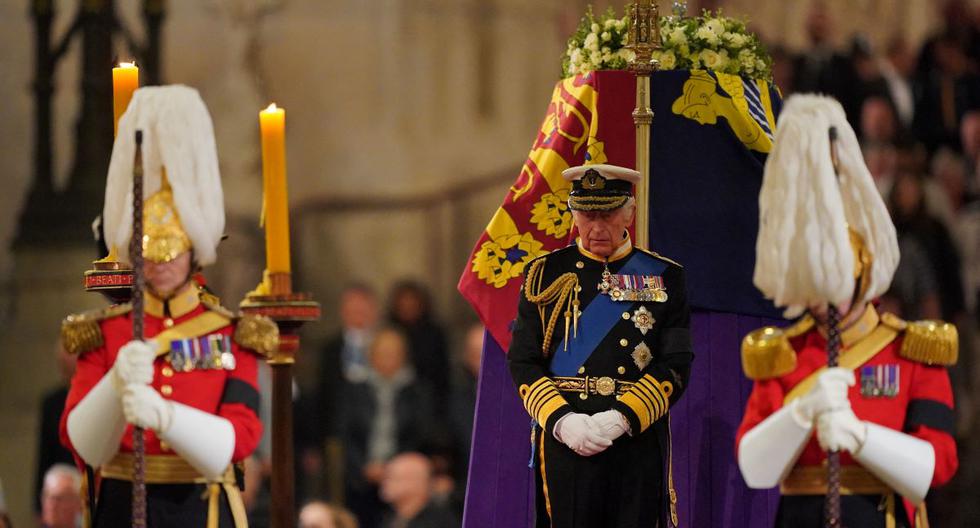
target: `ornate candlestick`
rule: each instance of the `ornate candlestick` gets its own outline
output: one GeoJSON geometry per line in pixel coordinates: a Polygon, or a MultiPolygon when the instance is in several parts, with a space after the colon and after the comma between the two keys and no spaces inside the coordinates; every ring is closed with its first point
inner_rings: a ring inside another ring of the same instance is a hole
{"type": "Polygon", "coordinates": [[[271,527],[276,528],[292,528],[296,526],[295,515],[292,382],[292,369],[300,344],[299,330],[304,323],[320,318],[320,306],[310,294],[293,292],[291,277],[285,144],[285,112],[273,104],[260,113],[263,169],[263,221],[266,232],[266,268],[261,284],[239,304],[243,313],[263,315],[275,321],[279,328],[280,339],[277,352],[267,360],[272,370],[272,469],[271,484],[272,504],[271,527]]]}
{"type": "Polygon", "coordinates": [[[272,472],[271,479],[272,528],[290,528],[295,526],[294,511],[295,506],[294,477],[292,381],[292,369],[300,344],[299,330],[304,323],[318,320],[320,316],[320,305],[307,293],[291,292],[291,278],[289,273],[276,273],[269,276],[273,286],[271,294],[249,294],[240,304],[241,312],[267,316],[278,324],[280,338],[278,351],[267,360],[272,370],[272,472]]]}

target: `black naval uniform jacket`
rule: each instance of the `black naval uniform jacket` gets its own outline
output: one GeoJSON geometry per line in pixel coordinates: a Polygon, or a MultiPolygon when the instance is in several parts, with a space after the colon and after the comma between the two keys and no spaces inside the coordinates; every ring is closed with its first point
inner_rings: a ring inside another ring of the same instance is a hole
{"type": "Polygon", "coordinates": [[[574,244],[529,263],[508,355],[510,370],[524,404],[534,423],[532,454],[538,483],[537,526],[568,528],[674,526],[676,515],[667,485],[670,455],[668,409],[679,399],[687,384],[693,357],[683,268],[669,259],[630,246],[623,255],[610,257],[607,267],[612,274],[630,275],[641,284],[649,280],[664,289],[657,300],[611,302],[598,288],[604,272],[603,259],[574,244]],[[592,414],[615,408],[627,418],[631,429],[604,451],[591,457],[582,457],[554,438],[555,423],[570,412],[592,414]],[[576,332],[574,317],[569,317],[569,351],[581,339],[584,362],[562,363],[563,376],[553,372],[558,366],[556,355],[565,354],[566,311],[574,312],[574,297],[547,305],[538,295],[558,281],[558,285],[573,283],[572,292],[577,293],[580,313],[576,332]],[[552,312],[560,309],[548,348],[542,350],[552,312]]]}

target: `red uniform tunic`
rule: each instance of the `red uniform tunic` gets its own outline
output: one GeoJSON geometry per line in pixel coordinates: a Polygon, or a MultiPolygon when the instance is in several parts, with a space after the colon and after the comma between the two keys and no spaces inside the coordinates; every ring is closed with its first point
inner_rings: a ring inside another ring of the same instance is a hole
{"type": "MultiPolygon", "coordinates": [[[[953,436],[953,396],[947,369],[940,365],[933,365],[910,359],[902,351],[906,337],[901,327],[891,341],[855,369],[856,383],[848,392],[852,408],[857,418],[906,433],[929,442],[934,447],[935,463],[932,486],[942,485],[952,477],[958,466],[956,446],[953,436]],[[898,388],[894,395],[877,394],[862,382],[881,387],[885,378],[898,388]]],[[[789,393],[807,377],[827,365],[826,339],[814,325],[808,330],[788,339],[796,355],[796,367],[784,375],[756,380],[736,437],[736,448],[745,434],[783,406],[789,393]]],[[[860,327],[843,333],[842,358],[862,343],[880,323],[872,307],[860,327]]],[[[826,454],[820,447],[814,432],[796,462],[797,467],[819,467],[827,459],[826,454]]],[[[841,454],[842,467],[858,465],[847,452],[841,454]]],[[[898,321],[892,316],[889,321],[898,321]]]]}
{"type": "MultiPolygon", "coordinates": [[[[234,427],[235,439],[232,462],[241,461],[254,451],[261,437],[262,425],[258,417],[257,354],[241,347],[232,339],[232,353],[235,359],[234,369],[195,369],[188,372],[177,371],[171,366],[167,353],[158,355],[154,363],[155,374],[152,385],[163,397],[228,419],[234,427]]],[[[61,422],[61,436],[63,444],[73,450],[67,431],[67,418],[73,409],[113,366],[120,348],[132,339],[132,311],[98,321],[104,341],[103,345],[80,354],[61,422]]],[[[144,330],[146,339],[152,339],[162,331],[191,321],[212,310],[200,302],[196,289],[188,288],[184,293],[165,303],[147,294],[144,330]]],[[[146,454],[174,454],[171,450],[161,443],[153,431],[147,430],[145,434],[146,454]]],[[[214,334],[233,336],[236,323],[230,318],[227,325],[196,335],[181,335],[182,339],[214,334]]],[[[121,452],[132,452],[132,426],[129,425],[119,448],[121,452]]]]}
{"type": "MultiPolygon", "coordinates": [[[[157,346],[152,386],[162,397],[227,419],[233,427],[235,439],[231,462],[241,462],[255,450],[262,433],[262,425],[258,417],[259,395],[257,380],[258,353],[247,347],[267,347],[261,332],[274,332],[274,326],[269,320],[247,332],[241,332],[238,326],[244,323],[219,306],[202,303],[196,287],[188,287],[166,302],[147,294],[145,298],[144,338],[157,346]],[[187,344],[189,349],[200,350],[207,344],[223,352],[229,351],[233,359],[219,366],[221,355],[214,354],[215,363],[184,369],[171,352],[174,342],[187,344]]],[[[99,312],[69,317],[64,327],[63,336],[70,350],[79,355],[60,426],[61,439],[65,446],[75,452],[67,432],[67,416],[114,365],[120,348],[132,339],[132,313],[128,306],[122,305],[99,312]]],[[[202,481],[181,481],[171,484],[149,484],[147,495],[148,521],[151,526],[204,526],[212,508],[218,508],[218,527],[244,526],[244,508],[234,484],[224,484],[225,499],[215,502],[201,499],[207,495],[202,481]]],[[[131,492],[129,479],[121,476],[109,478],[99,478],[93,526],[125,526],[130,520],[131,492]]],[[[182,462],[177,454],[151,430],[144,430],[145,454],[167,463],[182,462]]],[[[132,425],[128,425],[121,441],[119,453],[114,461],[122,460],[133,451],[132,425]]],[[[96,476],[100,468],[92,468],[96,476]]]]}

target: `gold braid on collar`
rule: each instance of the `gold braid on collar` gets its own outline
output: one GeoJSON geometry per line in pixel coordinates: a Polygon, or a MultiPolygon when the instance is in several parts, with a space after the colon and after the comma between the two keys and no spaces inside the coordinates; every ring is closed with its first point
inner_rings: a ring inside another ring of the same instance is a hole
{"type": "Polygon", "coordinates": [[[524,286],[525,297],[531,302],[537,305],[542,325],[545,329],[542,350],[543,355],[547,357],[560,311],[564,307],[565,327],[565,349],[567,349],[569,326],[574,328],[573,337],[577,335],[577,324],[580,313],[580,303],[578,297],[579,284],[578,277],[575,273],[569,272],[564,273],[548,286],[542,289],[545,259],[541,258],[531,263],[524,286]],[[555,305],[546,323],[546,306],[555,305]]]}

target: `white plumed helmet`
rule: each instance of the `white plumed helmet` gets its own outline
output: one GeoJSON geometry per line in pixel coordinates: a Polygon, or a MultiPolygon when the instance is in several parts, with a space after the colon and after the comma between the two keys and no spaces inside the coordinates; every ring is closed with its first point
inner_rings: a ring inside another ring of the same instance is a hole
{"type": "Polygon", "coordinates": [[[109,248],[115,247],[122,262],[129,263],[128,246],[132,231],[132,188],[136,130],[142,130],[143,188],[144,199],[165,194],[168,182],[172,192],[172,201],[179,218],[179,223],[193,247],[196,261],[202,266],[212,264],[216,258],[216,250],[223,233],[225,220],[222,189],[212,121],[203,100],[195,89],[179,85],[138,88],[120,120],[108,172],[103,218],[106,243],[109,248]]]}
{"type": "Polygon", "coordinates": [[[759,199],[760,224],[756,247],[755,285],[778,306],[786,307],[786,317],[795,317],[811,306],[831,304],[840,307],[848,304],[857,292],[856,302],[869,301],[888,289],[900,258],[895,229],[863,159],[859,144],[840,104],[831,97],[812,95],[794,95],[788,99],[779,117],[773,148],[767,160],[759,199]],[[829,130],[836,128],[839,178],[835,173],[832,161],[829,130]],[[856,261],[855,248],[871,262],[856,261]]]}

